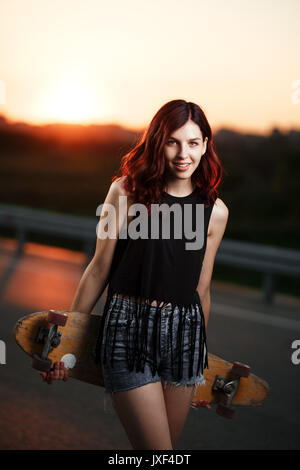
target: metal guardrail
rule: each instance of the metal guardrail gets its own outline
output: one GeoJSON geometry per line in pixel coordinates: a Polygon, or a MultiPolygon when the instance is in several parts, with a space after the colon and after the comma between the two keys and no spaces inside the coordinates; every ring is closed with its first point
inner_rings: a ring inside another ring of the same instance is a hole
{"type": "Polygon", "coordinates": [[[76,216],[68,214],[57,213],[49,211],[29,208],[13,205],[8,205],[0,204],[0,226],[11,227],[16,229],[16,238],[18,241],[17,254],[21,255],[27,236],[29,232],[50,234],[67,238],[82,241],[83,245],[83,251],[87,257],[87,262],[93,256],[96,244],[96,226],[99,220],[95,220],[89,217],[76,216]]]}
{"type": "Polygon", "coordinates": [[[281,275],[293,277],[300,277],[300,252],[298,251],[274,246],[224,239],[221,244],[216,256],[216,262],[224,265],[248,269],[263,273],[263,283],[262,287],[263,293],[263,300],[268,303],[272,302],[276,288],[276,276],[281,275]]]}
{"type": "MultiPolygon", "coordinates": [[[[0,226],[16,228],[16,237],[18,241],[18,247],[16,251],[16,256],[20,256],[27,236],[29,232],[52,234],[75,240],[81,240],[83,244],[83,250],[87,257],[87,264],[94,253],[96,242],[96,226],[99,220],[98,215],[96,220],[92,218],[59,213],[10,205],[0,204],[0,226]]],[[[258,271],[263,273],[263,300],[268,303],[272,302],[276,287],[275,280],[277,275],[300,277],[300,251],[265,245],[231,240],[224,238],[218,250],[215,263],[258,271]]]]}

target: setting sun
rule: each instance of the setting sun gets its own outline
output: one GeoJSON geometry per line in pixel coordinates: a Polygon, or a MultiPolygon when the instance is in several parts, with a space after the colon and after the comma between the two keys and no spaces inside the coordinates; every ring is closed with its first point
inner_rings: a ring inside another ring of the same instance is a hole
{"type": "Polygon", "coordinates": [[[89,88],[89,84],[84,82],[82,79],[75,74],[71,77],[64,77],[57,86],[50,90],[45,100],[44,113],[46,116],[54,121],[66,122],[70,123],[87,122],[91,121],[95,112],[95,100],[92,92],[89,88]]]}

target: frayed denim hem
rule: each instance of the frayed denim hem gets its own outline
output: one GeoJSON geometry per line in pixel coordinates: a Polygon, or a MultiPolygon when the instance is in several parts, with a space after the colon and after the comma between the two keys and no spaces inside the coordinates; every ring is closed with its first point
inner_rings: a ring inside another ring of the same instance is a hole
{"type": "MultiPolygon", "coordinates": [[[[167,381],[163,380],[165,379],[161,379],[161,382],[164,389],[166,389],[167,385],[170,386],[176,386],[174,387],[181,386],[189,387],[193,386],[194,387],[194,391],[195,393],[198,386],[202,386],[206,384],[206,382],[205,378],[201,373],[200,377],[198,377],[192,381],[192,383],[177,382],[167,381]]],[[[104,388],[104,394],[103,409],[105,413],[110,414],[114,414],[115,411],[113,405],[112,400],[112,396],[114,392],[108,391],[104,388]]],[[[147,383],[127,389],[125,390],[128,390],[136,388],[147,384],[148,383],[155,383],[153,382],[147,382],[147,383]]]]}
{"type": "Polygon", "coordinates": [[[200,376],[193,380],[190,380],[186,383],[183,381],[180,382],[170,381],[162,379],[163,388],[165,389],[167,385],[182,386],[188,387],[193,386],[196,390],[197,386],[205,385],[206,381],[204,376],[201,374],[200,376]]]}

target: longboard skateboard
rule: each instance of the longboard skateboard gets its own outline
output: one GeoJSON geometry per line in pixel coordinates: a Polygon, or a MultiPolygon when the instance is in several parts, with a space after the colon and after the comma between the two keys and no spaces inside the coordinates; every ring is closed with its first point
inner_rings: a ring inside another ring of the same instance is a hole
{"type": "MultiPolygon", "coordinates": [[[[101,320],[101,316],[77,312],[49,310],[30,314],[19,319],[14,327],[14,334],[17,344],[28,354],[32,357],[32,368],[42,371],[49,371],[55,362],[63,362],[68,371],[69,376],[79,380],[99,386],[104,386],[101,366],[95,362],[94,351],[101,320]]],[[[232,405],[255,406],[262,405],[269,392],[269,386],[267,382],[250,372],[250,366],[238,362],[230,363],[208,352],[208,364],[209,368],[204,370],[205,384],[197,387],[191,403],[192,407],[196,408],[200,405],[200,401],[205,400],[209,403],[217,404],[217,414],[232,419],[235,410],[232,405]]]]}

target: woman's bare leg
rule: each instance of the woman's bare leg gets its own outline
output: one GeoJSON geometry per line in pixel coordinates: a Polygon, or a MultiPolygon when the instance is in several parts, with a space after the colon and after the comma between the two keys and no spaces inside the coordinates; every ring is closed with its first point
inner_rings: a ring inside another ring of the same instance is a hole
{"type": "Polygon", "coordinates": [[[112,393],[112,402],[118,416],[127,434],[129,440],[134,449],[139,449],[143,450],[147,449],[156,450],[160,449],[169,450],[173,450],[171,439],[163,391],[161,382],[150,383],[130,390],[112,393]]]}
{"type": "Polygon", "coordinates": [[[190,408],[195,389],[194,386],[185,386],[181,385],[175,386],[175,385],[166,383],[166,384],[163,390],[168,421],[169,426],[172,445],[174,449],[182,431],[188,415],[190,408]]]}

